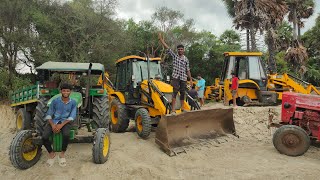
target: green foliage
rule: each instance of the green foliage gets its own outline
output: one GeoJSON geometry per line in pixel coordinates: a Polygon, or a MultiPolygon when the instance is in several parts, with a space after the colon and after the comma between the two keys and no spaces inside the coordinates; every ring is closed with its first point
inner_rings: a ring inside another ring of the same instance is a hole
{"type": "Polygon", "coordinates": [[[282,51],[278,53],[277,53],[275,57],[276,62],[277,66],[277,73],[281,74],[285,73],[289,73],[290,72],[287,61],[284,60],[285,54],[285,53],[286,52],[282,51]]]}
{"type": "MultiPolygon", "coordinates": [[[[10,94],[11,89],[8,85],[7,87],[8,81],[8,71],[3,69],[0,69],[0,97],[4,98],[4,99],[9,97],[9,92],[10,94]]],[[[18,88],[26,87],[32,85],[31,80],[28,76],[24,75],[17,75],[13,76],[13,89],[20,89],[18,88]]]]}
{"type": "Polygon", "coordinates": [[[309,57],[308,62],[306,66],[307,67],[307,71],[305,75],[305,80],[315,85],[320,86],[320,36],[320,16],[318,16],[316,20],[316,23],[314,27],[313,27],[305,33],[304,33],[302,37],[302,41],[304,42],[304,46],[308,49],[307,50],[309,57]]]}
{"type": "Polygon", "coordinates": [[[233,30],[227,30],[220,36],[220,40],[223,44],[230,45],[239,45],[240,42],[240,38],[239,34],[238,34],[233,30]]]}

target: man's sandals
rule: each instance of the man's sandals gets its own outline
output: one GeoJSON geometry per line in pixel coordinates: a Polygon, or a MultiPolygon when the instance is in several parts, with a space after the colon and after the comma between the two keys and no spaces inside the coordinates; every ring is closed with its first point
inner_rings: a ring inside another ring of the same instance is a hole
{"type": "Polygon", "coordinates": [[[48,167],[52,167],[55,161],[55,155],[53,158],[49,158],[46,162],[48,167]]]}
{"type": "Polygon", "coordinates": [[[59,165],[62,167],[64,167],[68,164],[66,164],[66,159],[64,158],[60,158],[62,157],[58,156],[59,165]]]}

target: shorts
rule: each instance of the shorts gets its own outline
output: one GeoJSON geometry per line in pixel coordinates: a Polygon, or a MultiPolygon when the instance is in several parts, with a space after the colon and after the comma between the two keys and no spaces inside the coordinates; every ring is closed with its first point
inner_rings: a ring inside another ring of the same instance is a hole
{"type": "Polygon", "coordinates": [[[204,90],[198,90],[198,98],[203,98],[204,96],[204,90]]]}
{"type": "Polygon", "coordinates": [[[172,97],[172,98],[176,98],[177,93],[180,92],[180,100],[184,100],[185,99],[186,85],[186,81],[185,81],[178,79],[174,79],[176,78],[172,79],[173,92],[172,97]]]}
{"type": "Polygon", "coordinates": [[[232,95],[233,97],[237,95],[237,90],[231,90],[232,95]]]}

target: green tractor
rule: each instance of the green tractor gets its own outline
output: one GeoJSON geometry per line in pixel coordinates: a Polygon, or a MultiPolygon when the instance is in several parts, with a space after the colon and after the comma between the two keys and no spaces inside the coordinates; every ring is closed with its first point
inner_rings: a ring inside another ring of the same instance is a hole
{"type": "MultiPolygon", "coordinates": [[[[61,97],[59,89],[59,84],[63,81],[67,81],[74,86],[69,97],[77,102],[77,118],[72,122],[72,126],[70,134],[70,138],[71,142],[79,143],[83,142],[88,143],[93,143],[93,159],[94,163],[101,164],[107,161],[109,154],[110,139],[109,128],[109,104],[107,92],[103,87],[103,84],[99,85],[95,84],[100,76],[104,74],[104,65],[97,63],[80,63],[58,62],[47,62],[36,68],[37,72],[37,76],[39,80],[35,86],[28,87],[14,92],[11,97],[12,101],[11,106],[17,110],[17,117],[16,121],[18,132],[11,143],[9,155],[13,166],[19,169],[26,169],[31,167],[37,163],[41,156],[42,138],[41,138],[44,128],[47,123],[45,119],[46,113],[53,99],[61,97]],[[88,132],[93,132],[89,135],[84,135],[78,134],[79,128],[87,127],[88,132]]],[[[58,133],[51,136],[54,152],[60,152],[62,147],[62,134],[58,133]]]]}

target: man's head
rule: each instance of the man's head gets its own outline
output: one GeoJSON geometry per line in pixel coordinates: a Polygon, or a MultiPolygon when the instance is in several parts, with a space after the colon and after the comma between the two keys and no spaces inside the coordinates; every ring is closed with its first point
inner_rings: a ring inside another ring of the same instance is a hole
{"type": "Polygon", "coordinates": [[[177,46],[178,55],[184,55],[184,46],[181,44],[177,46]]]}
{"type": "Polygon", "coordinates": [[[199,80],[202,78],[200,74],[198,74],[197,77],[198,81],[199,80]]]}
{"type": "Polygon", "coordinates": [[[235,73],[233,72],[231,72],[232,77],[235,77],[235,73]]]}
{"type": "Polygon", "coordinates": [[[61,85],[60,88],[62,96],[62,97],[67,98],[70,96],[71,90],[72,88],[70,84],[65,83],[61,85]]]}

